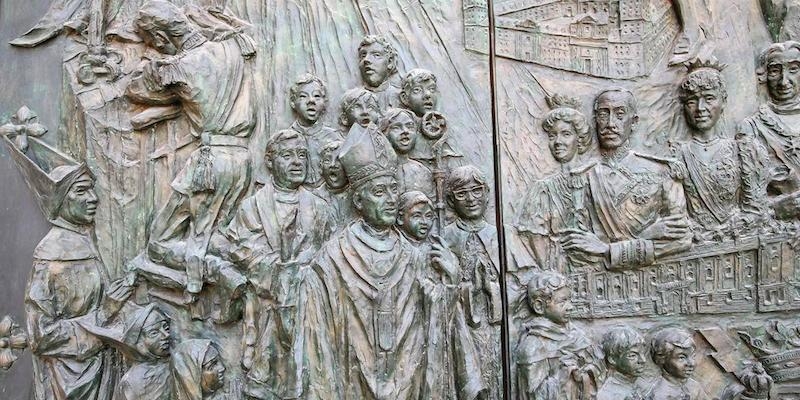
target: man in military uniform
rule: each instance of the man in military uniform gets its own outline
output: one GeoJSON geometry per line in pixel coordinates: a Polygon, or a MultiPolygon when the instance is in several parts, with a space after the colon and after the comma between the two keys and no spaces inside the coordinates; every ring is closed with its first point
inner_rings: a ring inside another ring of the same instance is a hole
{"type": "Polygon", "coordinates": [[[632,93],[621,89],[603,91],[596,99],[594,107],[596,127],[602,159],[586,169],[586,189],[590,201],[588,206],[592,224],[592,232],[574,230],[562,239],[563,249],[595,257],[608,268],[615,269],[635,268],[651,264],[658,258],[688,249],[692,239],[688,224],[685,198],[682,186],[671,173],[669,161],[631,151],[630,139],[638,120],[636,103],[632,93]]]}

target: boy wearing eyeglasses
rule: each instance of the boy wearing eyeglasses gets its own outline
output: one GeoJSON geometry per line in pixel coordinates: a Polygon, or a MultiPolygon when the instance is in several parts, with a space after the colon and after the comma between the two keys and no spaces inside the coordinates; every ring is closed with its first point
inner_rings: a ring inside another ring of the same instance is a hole
{"type": "MultiPolygon", "coordinates": [[[[445,227],[441,235],[460,260],[459,284],[459,300],[463,307],[471,334],[477,348],[484,349],[479,355],[485,387],[496,388],[501,387],[500,343],[502,314],[499,277],[499,251],[496,227],[485,220],[484,215],[488,206],[489,194],[489,183],[481,171],[471,164],[453,169],[446,183],[446,198],[448,205],[455,213],[457,219],[445,227]]],[[[499,398],[499,393],[492,393],[488,399],[499,398]]]]}

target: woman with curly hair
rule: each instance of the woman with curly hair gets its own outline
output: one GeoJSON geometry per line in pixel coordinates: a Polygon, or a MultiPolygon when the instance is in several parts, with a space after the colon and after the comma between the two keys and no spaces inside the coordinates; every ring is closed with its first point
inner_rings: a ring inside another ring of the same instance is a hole
{"type": "Polygon", "coordinates": [[[542,130],[547,134],[550,153],[560,165],[559,172],[535,182],[525,198],[522,209],[517,218],[516,226],[520,235],[529,246],[540,268],[567,273],[571,261],[561,247],[559,238],[562,233],[570,229],[589,230],[588,216],[583,205],[583,197],[579,194],[584,182],[579,166],[580,155],[585,154],[592,144],[592,137],[586,117],[578,110],[580,106],[577,100],[559,96],[548,98],[551,109],[542,121],[542,130]]]}

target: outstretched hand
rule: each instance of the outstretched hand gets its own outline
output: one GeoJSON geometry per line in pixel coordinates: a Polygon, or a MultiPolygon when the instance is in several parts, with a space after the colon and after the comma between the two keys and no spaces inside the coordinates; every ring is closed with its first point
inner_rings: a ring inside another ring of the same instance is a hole
{"type": "Polygon", "coordinates": [[[639,236],[641,239],[658,240],[678,240],[686,237],[689,233],[690,225],[688,219],[682,215],[671,215],[666,217],[660,218],[654,223],[647,227],[639,236]]]}
{"type": "Polygon", "coordinates": [[[573,229],[568,229],[566,234],[561,240],[562,247],[566,250],[571,251],[577,251],[592,255],[601,256],[605,255],[609,252],[610,246],[598,238],[594,233],[573,229]]]}

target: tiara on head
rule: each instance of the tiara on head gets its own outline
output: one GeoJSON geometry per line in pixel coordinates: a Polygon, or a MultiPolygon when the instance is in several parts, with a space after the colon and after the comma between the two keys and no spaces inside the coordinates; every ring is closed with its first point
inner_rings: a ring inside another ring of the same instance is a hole
{"type": "Polygon", "coordinates": [[[704,58],[698,57],[684,63],[684,65],[687,69],[688,73],[690,74],[696,71],[704,69],[708,69],[720,72],[727,67],[727,64],[720,63],[715,57],[712,56],[708,58],[704,58]]]}
{"type": "Polygon", "coordinates": [[[568,108],[576,110],[580,110],[581,106],[581,101],[577,98],[559,94],[554,94],[556,95],[548,96],[546,99],[548,105],[551,109],[564,108],[568,108]]]}

